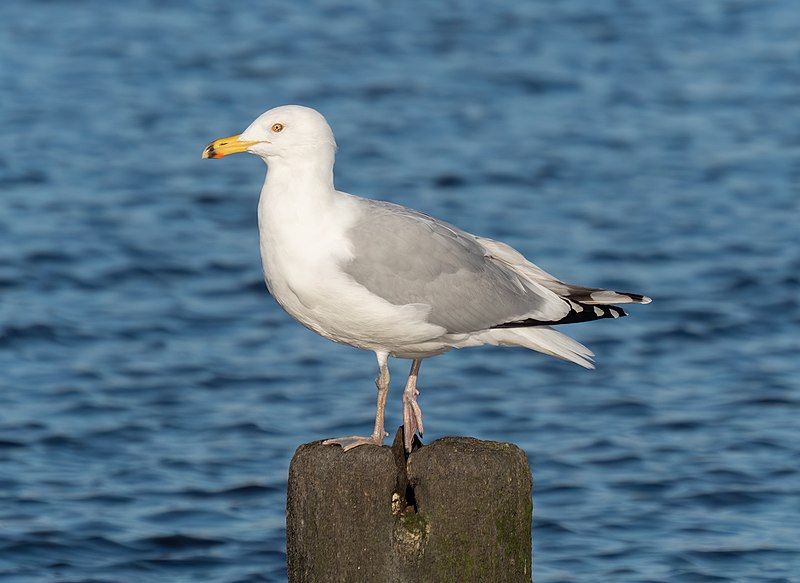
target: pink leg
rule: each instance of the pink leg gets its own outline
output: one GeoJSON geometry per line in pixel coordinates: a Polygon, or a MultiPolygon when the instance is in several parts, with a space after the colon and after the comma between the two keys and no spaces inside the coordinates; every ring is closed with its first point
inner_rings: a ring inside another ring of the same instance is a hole
{"type": "Polygon", "coordinates": [[[420,394],[417,388],[417,379],[421,363],[421,359],[413,359],[412,366],[403,395],[404,444],[407,452],[411,451],[414,436],[417,432],[421,437],[424,430],[421,408],[417,402],[417,396],[420,394]]]}
{"type": "Polygon", "coordinates": [[[339,445],[346,451],[361,445],[369,445],[369,444],[381,446],[385,437],[388,435],[384,429],[384,418],[385,406],[388,394],[390,380],[390,376],[388,366],[388,353],[376,353],[378,360],[380,372],[375,381],[378,391],[376,414],[374,428],[370,437],[353,436],[334,438],[323,441],[323,445],[339,445]]]}

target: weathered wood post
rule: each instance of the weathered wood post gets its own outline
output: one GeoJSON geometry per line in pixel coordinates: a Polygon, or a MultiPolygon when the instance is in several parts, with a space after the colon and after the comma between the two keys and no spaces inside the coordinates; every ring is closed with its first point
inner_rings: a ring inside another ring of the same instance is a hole
{"type": "Polygon", "coordinates": [[[392,447],[361,446],[348,452],[316,442],[299,446],[290,464],[287,505],[287,554],[289,583],[358,582],[395,583],[482,582],[532,582],[531,560],[532,478],[524,452],[515,445],[460,437],[447,437],[415,449],[408,457],[403,452],[401,428],[392,447]]]}

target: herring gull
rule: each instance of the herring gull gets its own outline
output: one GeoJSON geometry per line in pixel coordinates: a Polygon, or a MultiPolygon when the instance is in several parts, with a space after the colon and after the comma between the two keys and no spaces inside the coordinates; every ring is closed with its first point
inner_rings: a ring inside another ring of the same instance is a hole
{"type": "Polygon", "coordinates": [[[506,244],[469,233],[436,218],[396,204],[363,198],[335,190],[333,176],[336,143],[331,129],[321,113],[306,107],[291,105],[273,108],[257,118],[242,134],[216,140],[205,147],[202,158],[218,158],[245,151],[260,157],[269,167],[257,207],[261,258],[267,287],[280,306],[297,321],[327,339],[374,352],[378,360],[377,407],[373,432],[369,437],[352,436],[329,439],[323,442],[349,449],[366,444],[381,445],[388,434],[384,431],[384,411],[390,383],[389,356],[413,360],[403,395],[404,446],[410,452],[415,433],[423,434],[423,416],[418,401],[417,379],[422,359],[453,349],[483,345],[521,346],[593,369],[593,352],[550,326],[626,316],[624,310],[611,304],[650,303],[647,296],[568,284],[547,273],[506,244]]]}

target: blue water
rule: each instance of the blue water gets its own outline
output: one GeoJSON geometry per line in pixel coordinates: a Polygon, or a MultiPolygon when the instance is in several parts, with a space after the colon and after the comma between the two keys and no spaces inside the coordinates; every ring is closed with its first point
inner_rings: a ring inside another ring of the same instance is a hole
{"type": "MultiPolygon", "coordinates": [[[[598,370],[591,372],[523,350],[490,348],[453,352],[423,364],[421,382],[428,441],[452,433],[514,442],[526,449],[535,475],[534,562],[536,582],[800,581],[800,236],[800,7],[795,0],[623,1],[425,3],[407,11],[377,3],[222,1],[2,1],[0,14],[0,582],[278,581],[285,577],[283,518],[287,465],[297,445],[319,438],[369,430],[374,409],[374,357],[316,337],[283,314],[264,289],[258,256],[255,206],[264,171],[261,162],[246,155],[212,163],[199,158],[208,140],[240,131],[263,110],[285,103],[309,104],[325,113],[339,138],[338,188],[406,204],[514,246],[567,281],[647,293],[655,303],[631,309],[633,317],[567,328],[597,353],[598,370]]],[[[400,424],[399,388],[408,363],[395,360],[388,426],[400,424]]]]}

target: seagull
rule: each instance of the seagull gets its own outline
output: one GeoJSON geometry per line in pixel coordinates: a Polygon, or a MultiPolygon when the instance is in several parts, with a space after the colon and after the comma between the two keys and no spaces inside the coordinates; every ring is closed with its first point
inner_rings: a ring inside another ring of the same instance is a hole
{"type": "Polygon", "coordinates": [[[382,445],[385,437],[384,412],[390,384],[389,356],[413,361],[402,397],[405,451],[411,451],[415,434],[424,434],[417,382],[422,360],[458,348],[486,345],[523,347],[593,369],[593,352],[551,326],[626,316],[625,310],[610,304],[650,303],[646,296],[567,284],[536,266],[507,244],[472,234],[426,214],[392,203],[364,198],[336,190],[333,177],[336,144],[332,130],[323,115],[311,108],[288,104],[263,113],[240,134],[212,141],[203,151],[202,158],[220,158],[245,151],[262,158],[268,168],[257,208],[261,261],[268,291],[281,307],[298,322],[327,339],[376,353],[378,366],[376,415],[372,435],[331,438],[322,443],[341,446],[345,451],[366,444],[382,445]]]}

